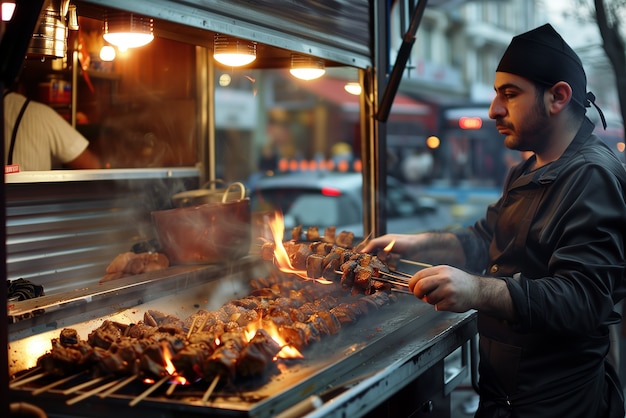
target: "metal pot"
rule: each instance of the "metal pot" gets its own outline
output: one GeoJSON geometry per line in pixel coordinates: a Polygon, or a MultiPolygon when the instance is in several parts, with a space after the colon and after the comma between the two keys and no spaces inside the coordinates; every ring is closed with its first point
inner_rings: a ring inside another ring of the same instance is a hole
{"type": "Polygon", "coordinates": [[[230,201],[243,199],[246,193],[245,186],[239,182],[235,182],[224,188],[216,188],[212,186],[224,184],[223,180],[218,179],[204,184],[201,189],[185,191],[176,194],[172,196],[172,201],[175,207],[183,207],[199,205],[203,204],[220,202],[224,203],[230,201]]]}
{"type": "Polygon", "coordinates": [[[218,263],[238,259],[249,253],[251,238],[251,214],[249,198],[243,198],[235,201],[212,203],[151,212],[152,217],[161,245],[162,250],[168,257],[171,264],[187,264],[218,263]]]}

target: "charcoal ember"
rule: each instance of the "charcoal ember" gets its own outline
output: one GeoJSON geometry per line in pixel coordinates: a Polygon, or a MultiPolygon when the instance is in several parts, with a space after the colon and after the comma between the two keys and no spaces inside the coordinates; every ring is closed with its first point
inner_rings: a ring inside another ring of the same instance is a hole
{"type": "Polygon", "coordinates": [[[7,298],[10,300],[16,298],[16,300],[21,301],[36,298],[44,295],[44,290],[43,286],[34,284],[33,282],[21,278],[14,280],[7,280],[7,298]]]}
{"type": "Polygon", "coordinates": [[[236,371],[241,376],[252,376],[261,374],[267,369],[269,365],[273,364],[273,359],[281,349],[280,345],[270,336],[268,332],[263,329],[259,329],[254,336],[241,352],[240,358],[236,365],[236,371]]]}

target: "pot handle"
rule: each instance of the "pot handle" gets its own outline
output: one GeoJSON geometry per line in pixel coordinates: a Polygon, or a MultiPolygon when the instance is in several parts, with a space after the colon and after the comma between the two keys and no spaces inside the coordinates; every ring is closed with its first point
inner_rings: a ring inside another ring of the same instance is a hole
{"type": "Polygon", "coordinates": [[[238,186],[240,189],[240,196],[239,200],[243,199],[245,196],[245,191],[246,193],[245,186],[240,182],[232,182],[226,189],[222,197],[222,203],[226,203],[228,201],[228,197],[229,193],[233,187],[234,186],[238,186]]]}
{"type": "Polygon", "coordinates": [[[209,189],[209,186],[214,185],[223,184],[224,182],[224,180],[220,179],[217,179],[206,182],[201,188],[202,189],[209,189]]]}

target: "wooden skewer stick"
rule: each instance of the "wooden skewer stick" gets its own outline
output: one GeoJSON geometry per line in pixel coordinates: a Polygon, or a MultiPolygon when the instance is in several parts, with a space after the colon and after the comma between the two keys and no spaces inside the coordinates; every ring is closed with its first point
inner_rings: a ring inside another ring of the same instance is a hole
{"type": "Polygon", "coordinates": [[[39,388],[30,393],[33,394],[31,395],[35,396],[61,385],[79,376],[85,372],[81,372],[79,373],[65,377],[50,384],[39,388]]]}
{"type": "Polygon", "coordinates": [[[207,313],[208,314],[204,315],[204,318],[198,329],[198,333],[199,331],[200,333],[206,324],[209,318],[209,314],[207,313]]]}
{"type": "Polygon", "coordinates": [[[96,384],[102,381],[107,377],[104,376],[96,378],[67,389],[62,392],[63,395],[67,395],[71,394],[75,392],[96,384]]]}
{"type": "Polygon", "coordinates": [[[195,324],[198,318],[198,316],[195,316],[189,329],[188,334],[187,333],[186,339],[190,339],[189,338],[193,332],[195,324]]]}
{"type": "Polygon", "coordinates": [[[220,378],[220,374],[216,375],[208,388],[205,392],[202,398],[202,401],[203,405],[206,405],[207,401],[213,392],[220,378]]]}
{"type": "MultiPolygon", "coordinates": [[[[392,273],[390,273],[384,272],[379,270],[379,273],[386,276],[391,278],[405,283],[405,285],[407,281],[405,277],[401,277],[397,276],[392,273]]],[[[376,277],[371,277],[372,280],[379,280],[382,278],[376,277]]],[[[334,271],[337,274],[343,274],[343,272],[338,270],[334,271]]],[[[410,275],[406,274],[407,279],[408,278],[413,277],[410,275]]],[[[397,273],[399,272],[395,272],[393,273],[397,273]]]]}
{"type": "Polygon", "coordinates": [[[166,375],[159,381],[153,384],[146,390],[142,393],[133,399],[129,404],[131,407],[135,405],[144,399],[148,396],[164,383],[172,377],[170,375],[166,375]]]}
{"type": "Polygon", "coordinates": [[[105,391],[100,393],[98,396],[103,399],[130,383],[138,377],[138,375],[131,375],[114,386],[105,391]]]}
{"type": "Polygon", "coordinates": [[[74,398],[67,400],[66,403],[68,405],[72,405],[95,394],[107,389],[112,386],[119,382],[119,380],[114,380],[112,381],[107,383],[101,386],[95,388],[89,391],[85,392],[78,396],[74,398]]]}
{"type": "Polygon", "coordinates": [[[400,293],[413,295],[413,293],[409,291],[404,289],[405,288],[400,288],[392,287],[391,290],[392,292],[396,292],[400,293]]]}
{"type": "Polygon", "coordinates": [[[15,388],[23,385],[30,382],[37,380],[42,377],[46,376],[49,373],[45,372],[43,372],[25,378],[21,378],[18,380],[11,382],[9,386],[11,388],[15,388]]]}
{"type": "Polygon", "coordinates": [[[166,396],[171,396],[178,385],[179,384],[173,383],[171,383],[166,392],[166,396]]]}
{"type": "Polygon", "coordinates": [[[399,261],[408,264],[415,265],[427,268],[429,267],[433,267],[433,265],[431,264],[415,261],[404,259],[399,259],[399,261]]]}
{"type": "Polygon", "coordinates": [[[406,282],[400,282],[384,278],[374,278],[374,280],[375,280],[387,283],[392,284],[403,287],[408,287],[408,283],[406,282]]]}
{"type": "Polygon", "coordinates": [[[414,275],[407,273],[406,273],[399,271],[394,270],[393,273],[404,277],[405,278],[410,278],[414,275]]]}

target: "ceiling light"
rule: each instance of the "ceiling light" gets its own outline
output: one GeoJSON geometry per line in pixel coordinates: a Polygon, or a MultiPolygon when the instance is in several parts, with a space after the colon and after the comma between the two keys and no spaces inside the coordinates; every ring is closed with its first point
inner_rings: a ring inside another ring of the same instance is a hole
{"type": "Polygon", "coordinates": [[[361,94],[362,90],[362,89],[361,85],[357,82],[349,82],[345,84],[344,89],[349,93],[357,96],[361,94]]]}
{"type": "Polygon", "coordinates": [[[104,33],[103,37],[106,41],[123,51],[129,48],[137,48],[148,44],[154,39],[153,30],[153,19],[132,13],[120,12],[113,12],[105,14],[104,33]]]}
{"type": "Polygon", "coordinates": [[[116,56],[116,52],[114,47],[110,45],[103,45],[99,53],[99,56],[102,61],[109,62],[114,60],[116,56]]]}
{"type": "Polygon", "coordinates": [[[325,74],[325,68],[324,61],[318,58],[314,57],[296,54],[291,54],[291,64],[290,73],[296,78],[304,80],[311,80],[316,79],[325,74]]]}
{"type": "Polygon", "coordinates": [[[215,34],[214,39],[214,52],[213,56],[215,60],[224,65],[234,67],[244,66],[253,62],[256,58],[256,42],[247,41],[220,34],[215,34]]]}
{"type": "Polygon", "coordinates": [[[16,2],[2,2],[1,4],[1,8],[0,12],[2,21],[9,21],[11,20],[16,6],[16,2]]]}

